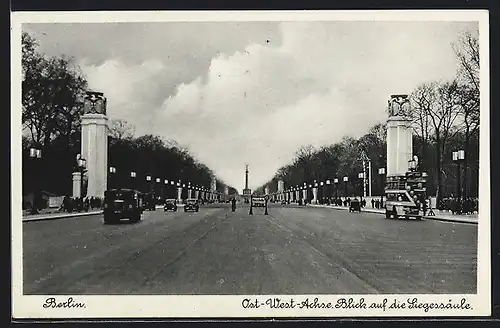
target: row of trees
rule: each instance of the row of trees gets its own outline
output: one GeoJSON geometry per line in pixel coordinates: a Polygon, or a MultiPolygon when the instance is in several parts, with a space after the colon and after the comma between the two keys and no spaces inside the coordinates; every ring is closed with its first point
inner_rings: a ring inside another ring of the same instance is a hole
{"type": "MultiPolygon", "coordinates": [[[[38,51],[38,43],[30,34],[23,32],[22,37],[22,113],[23,135],[22,139],[23,195],[32,190],[34,181],[44,190],[58,195],[71,194],[72,186],[72,176],[76,163],[76,154],[80,153],[81,135],[81,116],[83,112],[83,99],[88,86],[87,80],[73,58],[62,56],[48,56],[38,51]],[[29,158],[29,150],[32,146],[42,150],[42,158],[36,162],[29,158]]],[[[135,136],[134,126],[123,120],[114,120],[110,127],[109,136],[108,163],[117,169],[113,181],[124,186],[130,185],[130,172],[136,172],[137,178],[136,187],[147,188],[139,181],[145,181],[145,176],[150,175],[154,178],[188,181],[208,188],[213,172],[202,163],[198,162],[186,149],[171,141],[166,141],[155,135],[135,136]]],[[[218,179],[218,191],[224,191],[224,182],[218,179]]]]}
{"type": "MultiPolygon", "coordinates": [[[[433,81],[419,85],[410,96],[412,108],[404,114],[411,120],[414,129],[413,152],[420,160],[420,170],[427,172],[429,176],[428,193],[437,196],[439,200],[454,193],[458,182],[457,172],[452,159],[452,152],[459,149],[465,150],[466,155],[461,174],[461,185],[468,196],[476,197],[478,193],[479,165],[479,109],[480,105],[479,72],[479,46],[477,37],[466,30],[453,46],[459,62],[459,67],[456,77],[453,81],[433,81]]],[[[301,185],[305,182],[333,180],[336,176],[342,185],[344,176],[349,176],[348,194],[359,193],[360,180],[357,174],[363,170],[360,158],[361,151],[365,152],[372,162],[372,172],[373,194],[382,194],[383,177],[378,175],[378,168],[385,167],[387,154],[386,145],[386,137],[387,129],[385,124],[377,124],[370,129],[368,133],[358,139],[345,137],[338,143],[317,149],[311,146],[300,147],[291,163],[279,169],[275,176],[256,192],[260,192],[269,184],[271,192],[276,192],[278,179],[283,179],[287,187],[301,185]]]]}

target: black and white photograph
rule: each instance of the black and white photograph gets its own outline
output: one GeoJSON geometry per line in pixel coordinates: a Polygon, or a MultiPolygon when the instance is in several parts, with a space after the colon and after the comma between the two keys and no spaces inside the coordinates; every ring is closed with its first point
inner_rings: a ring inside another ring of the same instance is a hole
{"type": "Polygon", "coordinates": [[[21,318],[160,317],[255,317],[478,316],[490,314],[490,200],[488,11],[463,11],[159,12],[40,12],[12,14],[12,262],[13,316],[21,318]]]}

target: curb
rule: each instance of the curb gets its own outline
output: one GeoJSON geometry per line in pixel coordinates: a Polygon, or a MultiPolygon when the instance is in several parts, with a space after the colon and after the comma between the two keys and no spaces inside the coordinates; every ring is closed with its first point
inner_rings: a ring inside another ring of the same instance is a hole
{"type": "MultiPolygon", "coordinates": [[[[22,222],[32,222],[36,221],[55,220],[68,218],[72,218],[85,216],[98,215],[104,213],[102,212],[104,211],[101,210],[97,211],[92,211],[80,213],[66,214],[46,215],[42,215],[30,218],[23,218],[22,222]]],[[[163,208],[161,205],[157,205],[155,209],[159,209],[163,208]]]]}
{"type": "Polygon", "coordinates": [[[102,211],[93,211],[91,212],[78,213],[70,214],[48,215],[43,215],[31,218],[24,218],[23,217],[22,222],[32,222],[37,221],[54,220],[61,219],[78,217],[95,215],[102,214],[102,211]]]}
{"type": "MultiPolygon", "coordinates": [[[[436,216],[423,216],[422,219],[425,220],[431,220],[447,222],[453,222],[460,223],[473,224],[477,225],[478,224],[478,220],[467,219],[455,218],[448,218],[436,216]]],[[[348,210],[348,208],[342,207],[336,207],[324,205],[314,205],[309,204],[306,206],[309,206],[327,208],[339,210],[348,210]]],[[[385,213],[379,211],[368,209],[362,209],[362,212],[384,215],[385,213]]]]}

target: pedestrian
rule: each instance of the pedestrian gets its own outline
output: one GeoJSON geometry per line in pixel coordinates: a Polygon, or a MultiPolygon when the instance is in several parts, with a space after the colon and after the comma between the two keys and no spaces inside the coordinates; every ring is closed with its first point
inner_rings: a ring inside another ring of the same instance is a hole
{"type": "Polygon", "coordinates": [[[372,208],[375,208],[375,201],[373,198],[371,201],[372,208]]]}

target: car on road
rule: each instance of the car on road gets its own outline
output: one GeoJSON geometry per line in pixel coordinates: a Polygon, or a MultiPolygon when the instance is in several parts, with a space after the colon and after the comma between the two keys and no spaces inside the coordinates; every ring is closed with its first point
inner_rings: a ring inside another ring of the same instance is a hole
{"type": "Polygon", "coordinates": [[[155,211],[156,209],[156,198],[155,193],[151,192],[144,194],[144,207],[146,210],[155,211]]]}
{"type": "Polygon", "coordinates": [[[349,212],[353,212],[358,211],[356,212],[361,212],[361,204],[359,200],[355,198],[356,199],[351,200],[350,204],[349,205],[349,212]]]}
{"type": "Polygon", "coordinates": [[[104,222],[105,224],[116,223],[123,219],[127,219],[132,222],[140,222],[143,211],[143,194],[137,190],[127,189],[112,189],[110,190],[106,190],[104,195],[103,210],[104,222]]]}
{"type": "Polygon", "coordinates": [[[177,200],[175,199],[166,199],[164,203],[164,210],[165,212],[169,210],[176,211],[177,211],[177,200]]]}
{"type": "Polygon", "coordinates": [[[266,202],[265,198],[261,197],[256,197],[252,199],[252,203],[253,207],[264,207],[266,206],[266,202]]]}
{"type": "Polygon", "coordinates": [[[199,210],[199,204],[198,199],[192,198],[191,199],[187,199],[185,202],[184,208],[184,212],[193,211],[198,212],[199,210]]]}

